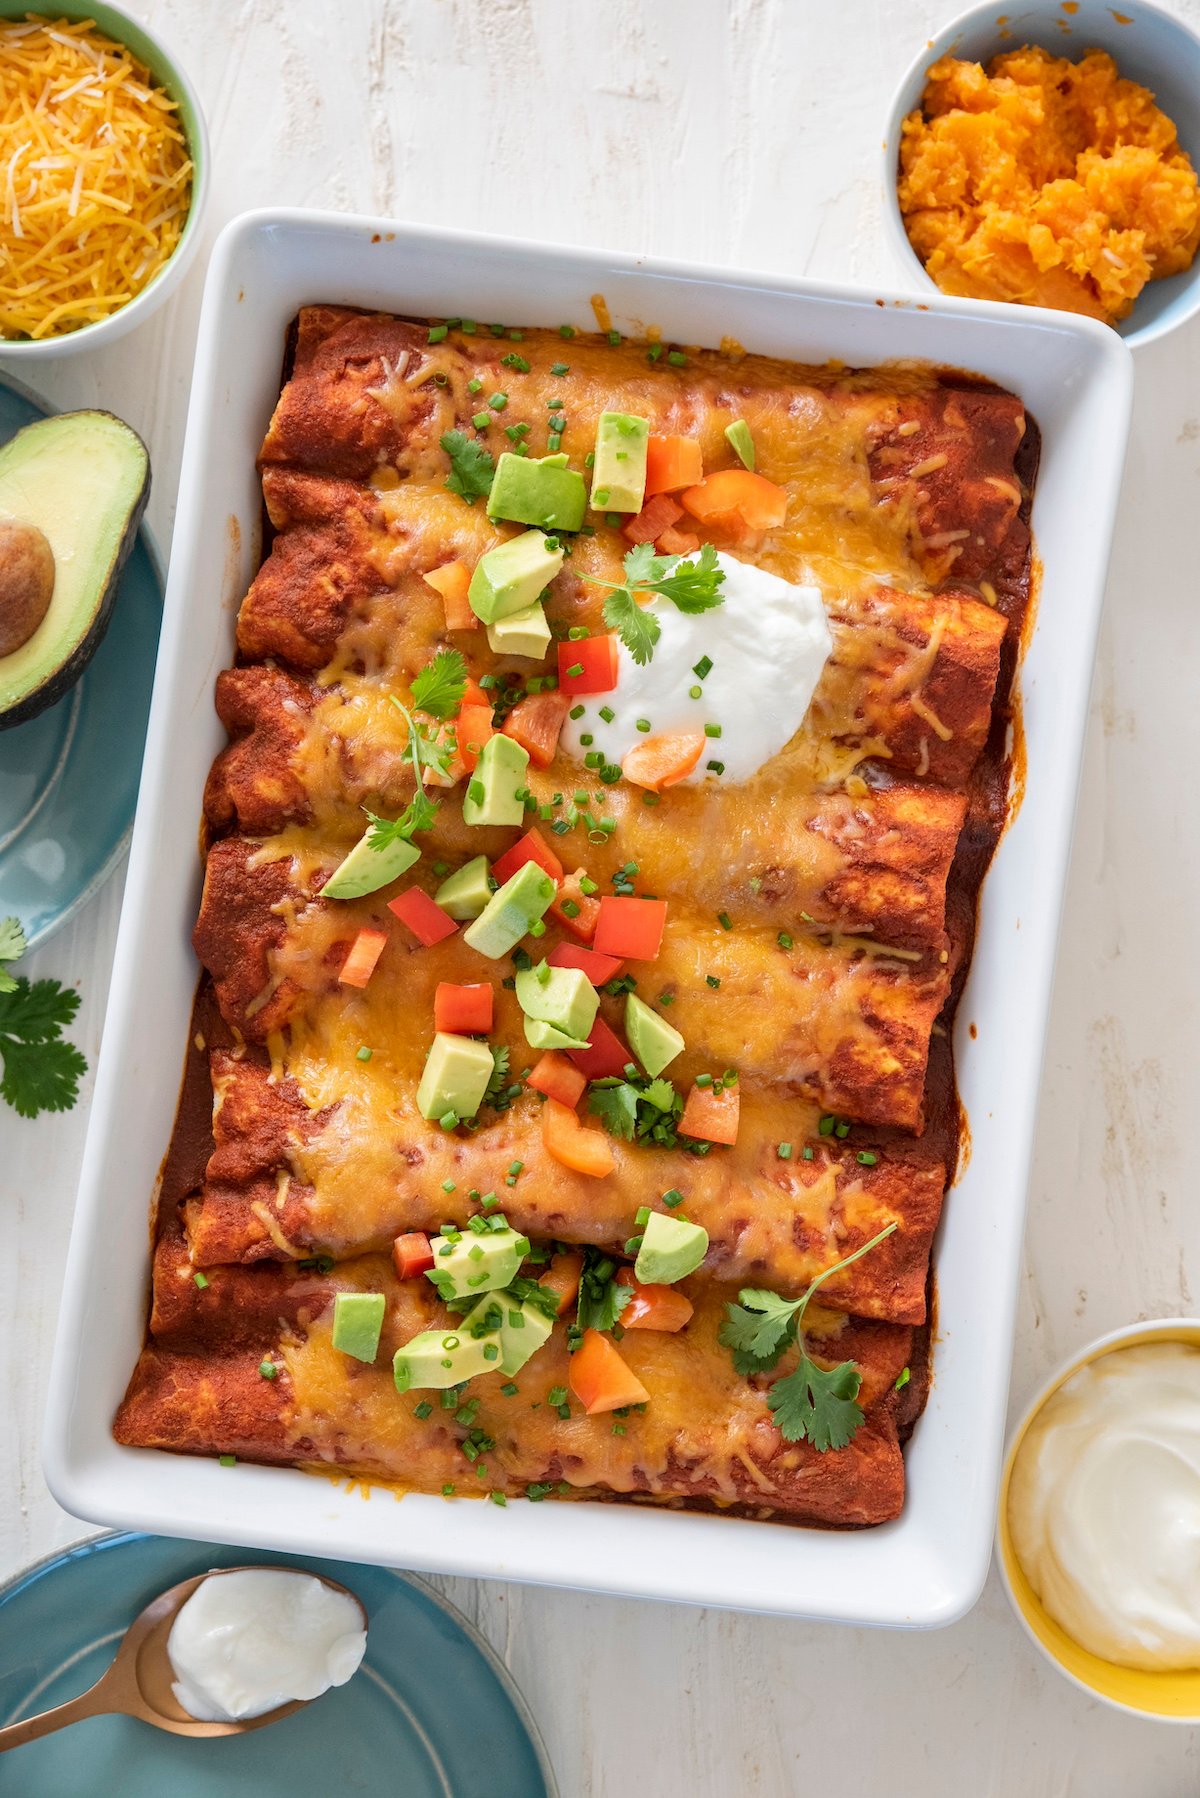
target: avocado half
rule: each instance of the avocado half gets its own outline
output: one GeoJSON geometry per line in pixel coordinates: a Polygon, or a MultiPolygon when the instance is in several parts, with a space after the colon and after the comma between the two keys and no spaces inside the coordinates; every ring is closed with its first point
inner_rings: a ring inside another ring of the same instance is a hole
{"type": "Polygon", "coordinates": [[[150,460],[145,444],[127,424],[107,411],[87,410],[47,417],[22,428],[0,450],[0,522],[30,526],[43,535],[54,558],[54,584],[48,608],[31,635],[0,658],[0,730],[26,722],[61,698],[77,681],[103,638],[115,601],[121,570],[132,548],[150,491],[150,460]]]}

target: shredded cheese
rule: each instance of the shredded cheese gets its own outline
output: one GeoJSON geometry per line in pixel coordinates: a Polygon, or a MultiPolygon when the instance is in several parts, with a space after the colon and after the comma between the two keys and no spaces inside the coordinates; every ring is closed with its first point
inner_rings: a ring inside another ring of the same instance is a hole
{"type": "Polygon", "coordinates": [[[98,32],[91,21],[50,21],[32,16],[0,23],[0,339],[43,339],[63,335],[109,317],[142,291],[174,253],[184,230],[191,200],[192,167],[176,105],[126,47],[98,32]]]}

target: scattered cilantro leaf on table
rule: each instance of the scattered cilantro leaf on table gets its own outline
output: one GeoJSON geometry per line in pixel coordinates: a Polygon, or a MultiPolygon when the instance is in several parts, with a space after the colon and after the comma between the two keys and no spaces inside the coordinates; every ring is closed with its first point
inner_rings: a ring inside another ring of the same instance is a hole
{"type": "Polygon", "coordinates": [[[61,1030],[73,1020],[79,1007],[79,994],[50,978],[32,982],[19,976],[0,995],[0,1057],[3,1061],[0,1096],[22,1116],[33,1119],[43,1110],[58,1111],[70,1109],[78,1098],[78,1084],[88,1064],[77,1048],[62,1037],[61,1030]]]}
{"type": "MultiPolygon", "coordinates": [[[[18,960],[25,951],[26,943],[22,926],[16,917],[10,916],[0,920],[0,963],[18,960]]],[[[11,992],[16,988],[16,978],[0,965],[0,993],[11,992]]]]}
{"type": "Polygon", "coordinates": [[[461,431],[453,430],[441,435],[440,444],[451,460],[451,472],[443,484],[470,504],[480,497],[486,497],[490,492],[495,469],[494,459],[484,446],[461,431]]]}
{"type": "Polygon", "coordinates": [[[845,1361],[825,1370],[808,1356],[800,1331],[809,1301],[824,1282],[863,1256],[898,1229],[894,1221],[863,1245],[819,1274],[800,1297],[791,1301],[765,1289],[741,1288],[739,1304],[726,1304],[726,1317],[718,1333],[720,1342],[731,1350],[735,1370],[744,1376],[771,1371],[788,1348],[799,1346],[796,1367],[771,1384],[766,1400],[786,1441],[807,1440],[821,1452],[846,1446],[862,1423],[865,1415],[856,1401],[862,1378],[854,1361],[845,1361]]]}

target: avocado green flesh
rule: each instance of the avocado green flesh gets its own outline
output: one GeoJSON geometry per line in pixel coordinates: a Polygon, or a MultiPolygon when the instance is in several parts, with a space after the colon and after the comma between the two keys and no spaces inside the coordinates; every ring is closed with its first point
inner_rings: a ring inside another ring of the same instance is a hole
{"type": "Polygon", "coordinates": [[[0,515],[37,526],[48,540],[55,560],[55,589],[45,618],[25,643],[0,661],[0,729],[23,722],[61,698],[79,676],[102,639],[116,596],[120,571],[132,547],[149,492],[150,468],[146,448],[129,426],[106,412],[90,411],[51,416],[25,427],[0,449],[0,515]]]}

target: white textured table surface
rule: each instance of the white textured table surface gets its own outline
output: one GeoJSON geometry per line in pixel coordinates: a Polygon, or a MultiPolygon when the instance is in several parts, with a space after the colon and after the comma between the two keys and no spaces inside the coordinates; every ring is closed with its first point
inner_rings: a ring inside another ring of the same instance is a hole
{"type": "MultiPolygon", "coordinates": [[[[213,132],[215,189],[208,238],[237,211],[269,202],[329,207],[828,278],[896,283],[880,230],[875,157],[893,82],[949,8],[925,0],[227,0],[127,0],[181,52],[199,88],[213,132]]],[[[1196,600],[1196,520],[1200,507],[1200,320],[1138,356],[1134,426],[1111,574],[1045,1077],[1013,1387],[1016,1408],[1055,1361],[1098,1332],[1136,1318],[1197,1310],[1191,1283],[1200,1282],[1199,973],[1195,948],[1200,836],[1192,773],[1200,758],[1200,612],[1196,600]]],[[[441,1582],[509,1662],[542,1728],[566,1798],[645,1793],[784,1796],[814,1788],[915,1798],[1184,1798],[1200,1791],[1200,1735],[1122,1718],[1072,1690],[1026,1646],[994,1578],[969,1619],[938,1634],[879,1634],[455,1580],[441,1582]]],[[[0,1115],[0,1576],[89,1532],[50,1500],[38,1464],[44,1389],[87,1110],[30,1123],[0,1115]]],[[[155,461],[150,520],[165,550],[169,541],[203,266],[164,314],[109,352],[35,369],[39,387],[60,405],[110,405],[146,435],[155,461]]],[[[98,1045],[121,893],[120,875],[28,967],[78,983],[84,998],[76,1037],[92,1058],[98,1045]]],[[[1175,0],[1179,11],[1200,25],[1200,0],[1175,0]]]]}

